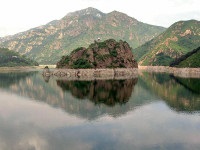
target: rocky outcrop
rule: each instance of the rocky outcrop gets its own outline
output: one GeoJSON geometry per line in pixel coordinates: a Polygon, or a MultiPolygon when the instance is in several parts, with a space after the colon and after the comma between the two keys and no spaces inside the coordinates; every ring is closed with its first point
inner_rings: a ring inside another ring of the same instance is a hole
{"type": "Polygon", "coordinates": [[[94,69],[101,68],[138,68],[138,65],[132,53],[131,48],[127,42],[121,40],[118,42],[113,39],[112,39],[107,40],[102,42],[100,41],[96,41],[93,43],[87,48],[81,47],[76,49],[68,56],[63,56],[61,60],[57,63],[57,68],[78,69],[83,68],[81,69],[92,68],[96,68],[94,69]]]}

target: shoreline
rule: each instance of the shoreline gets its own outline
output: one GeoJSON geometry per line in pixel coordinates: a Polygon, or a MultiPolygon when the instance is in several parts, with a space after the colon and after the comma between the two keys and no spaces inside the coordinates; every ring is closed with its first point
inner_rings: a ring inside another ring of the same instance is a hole
{"type": "Polygon", "coordinates": [[[165,66],[138,66],[138,70],[141,72],[142,71],[149,72],[162,73],[166,73],[173,74],[175,76],[185,78],[200,78],[200,68],[180,68],[165,66]]]}
{"type": "Polygon", "coordinates": [[[167,73],[172,74],[179,77],[186,78],[200,78],[200,68],[179,68],[164,66],[138,66],[138,68],[125,68],[105,69],[57,69],[56,70],[55,65],[42,65],[38,66],[28,66],[20,67],[22,66],[12,67],[0,67],[0,73],[12,72],[19,71],[21,72],[26,71],[43,71],[45,66],[49,66],[50,72],[52,73],[44,75],[45,76],[54,76],[62,78],[65,76],[66,77],[72,76],[76,78],[78,77],[84,79],[97,77],[95,78],[102,77],[108,78],[123,77],[135,77],[139,74],[143,72],[167,73]]]}

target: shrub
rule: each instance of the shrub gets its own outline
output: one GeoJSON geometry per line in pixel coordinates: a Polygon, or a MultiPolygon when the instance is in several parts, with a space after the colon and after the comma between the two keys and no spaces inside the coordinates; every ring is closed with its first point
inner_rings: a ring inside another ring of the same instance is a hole
{"type": "Polygon", "coordinates": [[[111,56],[116,57],[118,53],[117,52],[115,48],[114,50],[112,50],[110,51],[110,55],[113,55],[111,56]]]}
{"type": "Polygon", "coordinates": [[[103,48],[107,47],[106,42],[99,42],[98,44],[98,48],[103,48]]]}
{"type": "Polygon", "coordinates": [[[79,59],[74,62],[73,63],[73,68],[75,69],[82,68],[86,68],[84,69],[88,68],[92,68],[92,65],[85,59],[81,58],[79,59]]]}

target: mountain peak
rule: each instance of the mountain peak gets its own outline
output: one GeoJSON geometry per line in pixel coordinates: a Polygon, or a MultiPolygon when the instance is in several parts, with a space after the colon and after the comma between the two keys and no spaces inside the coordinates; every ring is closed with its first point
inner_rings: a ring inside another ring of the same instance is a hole
{"type": "Polygon", "coordinates": [[[61,56],[70,54],[71,51],[77,47],[84,46],[89,46],[87,45],[95,40],[95,39],[100,38],[101,40],[105,40],[110,38],[118,40],[121,39],[127,41],[131,47],[135,48],[159,34],[164,30],[157,27],[153,27],[147,24],[139,23],[139,24],[131,17],[123,13],[116,11],[106,14],[92,7],[88,7],[88,8],[71,13],[70,13],[63,18],[50,22],[47,24],[24,32],[20,34],[15,35],[8,38],[1,39],[0,43],[0,47],[7,47],[12,50],[18,51],[29,56],[29,58],[33,58],[40,63],[45,64],[54,63],[58,61],[61,56]]]}
{"type": "Polygon", "coordinates": [[[88,7],[88,8],[80,10],[73,12],[67,14],[67,16],[71,16],[82,15],[82,16],[87,15],[91,15],[89,14],[94,15],[100,14],[98,15],[103,15],[104,13],[95,8],[91,7],[88,7]]]}
{"type": "Polygon", "coordinates": [[[109,13],[108,14],[108,15],[121,18],[130,18],[132,20],[136,20],[134,21],[138,22],[138,20],[132,17],[131,17],[124,13],[119,11],[113,10],[115,11],[113,11],[109,13]]]}

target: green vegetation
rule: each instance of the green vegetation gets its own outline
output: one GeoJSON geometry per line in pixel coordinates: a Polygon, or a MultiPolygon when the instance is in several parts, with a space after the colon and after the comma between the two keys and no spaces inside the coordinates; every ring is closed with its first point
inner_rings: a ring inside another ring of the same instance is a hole
{"type": "Polygon", "coordinates": [[[169,66],[169,62],[170,62],[174,59],[172,58],[171,57],[166,55],[163,53],[158,53],[160,54],[156,55],[155,59],[152,64],[153,64],[153,66],[159,65],[160,66],[169,66]]]}
{"type": "Polygon", "coordinates": [[[114,57],[117,57],[117,53],[116,49],[114,49],[110,51],[110,55],[114,57]]]}
{"type": "Polygon", "coordinates": [[[0,67],[8,67],[23,66],[36,66],[40,65],[36,62],[25,57],[26,56],[22,56],[18,53],[13,51],[11,51],[5,48],[0,48],[0,67]]]}
{"type": "Polygon", "coordinates": [[[171,62],[194,49],[198,47],[199,47],[200,39],[200,22],[195,20],[190,20],[188,21],[181,21],[174,24],[166,30],[166,31],[150,41],[137,48],[133,50],[133,53],[138,61],[140,61],[140,65],[150,65],[157,66],[155,65],[169,66],[171,62]]]}
{"type": "Polygon", "coordinates": [[[71,52],[72,53],[68,56],[63,56],[59,62],[57,64],[57,68],[69,68],[73,69],[84,68],[82,69],[91,68],[123,68],[132,67],[130,68],[138,67],[137,62],[135,61],[131,51],[131,48],[128,43],[124,41],[120,41],[118,42],[113,39],[109,39],[102,42],[96,42],[92,43],[88,48],[78,48],[71,52]]]}
{"type": "MultiPolygon", "coordinates": [[[[91,43],[99,37],[101,38],[101,41],[112,38],[118,40],[122,39],[127,41],[131,47],[135,48],[143,44],[163,32],[165,28],[142,23],[122,13],[116,11],[111,13],[105,14],[97,10],[95,10],[91,13],[87,15],[82,15],[86,14],[86,10],[81,10],[82,13],[78,11],[59,20],[52,24],[52,23],[45,25],[39,28],[34,28],[32,29],[17,35],[15,35],[8,39],[5,38],[0,41],[0,47],[6,47],[12,50],[18,50],[22,54],[26,54],[30,58],[32,58],[41,64],[54,64],[64,55],[69,55],[75,48],[83,46],[88,47],[89,43],[91,43]],[[102,16],[97,18],[96,14],[100,14],[102,16]],[[63,21],[65,22],[63,25],[63,21]],[[62,25],[62,29],[60,28],[62,25]]],[[[106,47],[105,43],[99,42],[97,47],[102,48],[106,47]]],[[[92,47],[96,45],[93,43],[92,47]]],[[[77,51],[81,49],[78,48],[77,51]]]]}
{"type": "Polygon", "coordinates": [[[77,60],[73,62],[73,67],[74,69],[83,68],[84,69],[89,68],[93,68],[93,67],[88,61],[88,60],[81,58],[79,59],[77,59],[77,60]]]}
{"type": "Polygon", "coordinates": [[[179,68],[183,67],[181,68],[185,67],[196,68],[200,67],[200,47],[197,47],[199,48],[192,50],[194,51],[189,52],[178,59],[177,59],[170,64],[171,67],[181,67],[179,68]]]}
{"type": "Polygon", "coordinates": [[[98,47],[99,48],[103,48],[107,47],[106,42],[104,40],[103,42],[99,42],[97,43],[98,47]]]}

